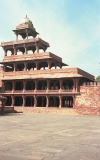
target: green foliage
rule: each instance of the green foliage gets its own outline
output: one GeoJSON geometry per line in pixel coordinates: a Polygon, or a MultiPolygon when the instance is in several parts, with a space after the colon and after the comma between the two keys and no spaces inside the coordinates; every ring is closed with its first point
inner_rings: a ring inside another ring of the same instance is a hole
{"type": "Polygon", "coordinates": [[[99,76],[95,79],[97,81],[95,82],[100,82],[100,76],[99,76]]]}

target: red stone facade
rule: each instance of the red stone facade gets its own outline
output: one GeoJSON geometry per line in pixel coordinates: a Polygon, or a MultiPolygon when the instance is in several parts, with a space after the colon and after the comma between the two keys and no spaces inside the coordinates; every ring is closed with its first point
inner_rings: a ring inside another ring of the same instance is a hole
{"type": "Polygon", "coordinates": [[[6,103],[6,107],[14,107],[19,108],[16,106],[25,107],[44,107],[48,108],[53,107],[58,107],[59,109],[63,108],[67,110],[68,108],[72,108],[76,109],[81,114],[86,107],[87,109],[87,113],[92,114],[98,114],[98,105],[97,101],[99,101],[99,95],[97,97],[93,96],[97,93],[98,95],[98,85],[94,87],[95,83],[92,87],[87,87],[83,86],[84,81],[88,84],[94,82],[94,76],[78,68],[67,68],[67,64],[63,63],[61,58],[49,52],[45,52],[47,48],[49,47],[49,43],[37,37],[36,37],[38,33],[33,26],[32,22],[26,17],[23,22],[25,22],[18,26],[13,30],[16,35],[16,41],[4,42],[1,43],[1,47],[3,48],[4,52],[4,58],[2,62],[0,62],[3,66],[3,69],[1,66],[0,71],[1,75],[0,82],[2,85],[2,96],[6,97],[7,99],[6,103]],[[23,40],[18,40],[18,35],[22,36],[23,40]],[[43,53],[39,53],[40,48],[44,51],[43,53]],[[8,56],[8,51],[10,51],[12,55],[8,56]],[[90,88],[97,88],[96,92],[90,88]],[[19,50],[23,55],[18,55],[19,50]],[[29,39],[29,36],[33,36],[33,38],[29,39]],[[94,98],[94,103],[92,97],[91,99],[91,94],[94,98]],[[31,50],[31,54],[27,53],[31,50]],[[64,65],[66,68],[63,68],[64,65]],[[89,111],[90,108],[90,113],[89,111]]]}
{"type": "Polygon", "coordinates": [[[77,95],[76,97],[75,104],[75,108],[76,108],[78,113],[81,114],[87,114],[96,115],[100,115],[100,82],[96,83],[95,81],[94,83],[92,82],[85,84],[84,82],[83,86],[80,86],[80,95],[77,95]]]}

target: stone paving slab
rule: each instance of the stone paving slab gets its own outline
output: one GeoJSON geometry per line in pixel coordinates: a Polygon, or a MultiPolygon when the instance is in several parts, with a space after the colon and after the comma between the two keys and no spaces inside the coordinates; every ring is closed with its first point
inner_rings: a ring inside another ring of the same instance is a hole
{"type": "Polygon", "coordinates": [[[100,160],[100,116],[72,115],[53,114],[29,113],[25,114],[19,113],[14,113],[10,114],[5,114],[4,116],[0,116],[0,160],[100,160]]]}

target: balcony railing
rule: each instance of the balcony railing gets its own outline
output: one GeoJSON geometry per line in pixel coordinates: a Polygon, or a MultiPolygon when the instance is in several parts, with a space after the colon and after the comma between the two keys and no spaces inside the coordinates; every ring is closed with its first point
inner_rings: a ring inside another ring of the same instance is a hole
{"type": "MultiPolygon", "coordinates": [[[[58,89],[60,90],[13,90],[15,91],[9,90],[3,92],[6,93],[22,93],[33,94],[31,93],[35,94],[34,93],[40,94],[44,94],[48,93],[52,94],[63,93],[75,93],[75,91],[73,90],[62,90],[58,89]]],[[[79,92],[79,91],[78,90],[78,92],[79,92]]]]}

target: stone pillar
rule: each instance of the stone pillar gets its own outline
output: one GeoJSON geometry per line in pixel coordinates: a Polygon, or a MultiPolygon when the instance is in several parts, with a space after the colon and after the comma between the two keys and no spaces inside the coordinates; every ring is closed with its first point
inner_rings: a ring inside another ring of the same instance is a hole
{"type": "Polygon", "coordinates": [[[50,80],[47,80],[47,94],[49,92],[50,82],[50,80]]]}
{"type": "Polygon", "coordinates": [[[26,81],[24,79],[23,84],[23,93],[25,93],[26,87],[26,81]]]}
{"type": "Polygon", "coordinates": [[[73,95],[73,108],[75,108],[75,95],[73,95]]]}
{"type": "Polygon", "coordinates": [[[14,63],[14,73],[16,70],[16,63],[14,63]]]}
{"type": "Polygon", "coordinates": [[[55,62],[55,70],[57,66],[55,62]]]}
{"type": "Polygon", "coordinates": [[[60,79],[60,93],[62,90],[62,79],[60,79]]]}
{"type": "Polygon", "coordinates": [[[73,85],[74,83],[73,91],[75,92],[76,85],[75,82],[75,78],[73,78],[73,85]]]}
{"type": "Polygon", "coordinates": [[[17,50],[14,46],[14,55],[17,55],[17,50]]]}
{"type": "Polygon", "coordinates": [[[4,56],[7,56],[7,50],[3,48],[4,52],[4,56]]]}
{"type": "Polygon", "coordinates": [[[37,98],[35,94],[34,96],[34,107],[38,106],[37,105],[37,98]]]}
{"type": "Polygon", "coordinates": [[[27,54],[27,47],[25,45],[25,54],[27,54]]]}
{"type": "Polygon", "coordinates": [[[38,81],[36,79],[35,81],[35,94],[37,91],[37,85],[38,81]]]}
{"type": "Polygon", "coordinates": [[[48,62],[48,69],[51,69],[51,64],[52,63],[48,62]]]}
{"type": "Polygon", "coordinates": [[[22,96],[23,100],[23,107],[25,107],[25,96],[24,95],[22,96]]]}
{"type": "Polygon", "coordinates": [[[12,93],[14,93],[15,87],[15,83],[16,82],[12,81],[12,93]]]}
{"type": "Polygon", "coordinates": [[[28,30],[26,28],[26,36],[28,40],[28,30]]]}
{"type": "Polygon", "coordinates": [[[18,34],[16,32],[16,41],[18,41],[18,34]]]}
{"type": "Polygon", "coordinates": [[[59,108],[63,107],[62,106],[62,98],[63,97],[59,96],[59,108]]]}
{"type": "Polygon", "coordinates": [[[11,106],[14,106],[14,96],[11,96],[12,100],[12,102],[11,106]]]}
{"type": "Polygon", "coordinates": [[[38,70],[38,62],[36,62],[36,70],[38,70]]]}
{"type": "Polygon", "coordinates": [[[35,43],[35,45],[37,53],[39,53],[39,44],[37,43],[35,43]]]}
{"type": "Polygon", "coordinates": [[[78,84],[79,80],[80,79],[76,78],[76,92],[78,92],[78,84]]]}
{"type": "Polygon", "coordinates": [[[6,64],[4,64],[4,72],[6,72],[6,64]]]}
{"type": "Polygon", "coordinates": [[[24,62],[24,70],[27,71],[27,64],[28,63],[24,62]]]}
{"type": "Polygon", "coordinates": [[[49,98],[50,97],[46,96],[46,107],[49,107],[49,98]]]}

